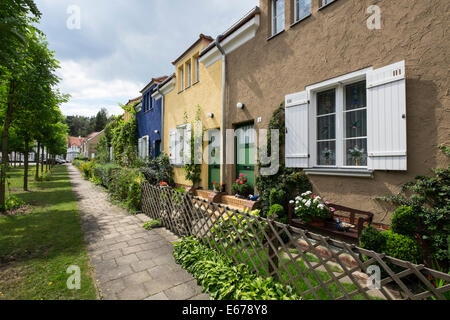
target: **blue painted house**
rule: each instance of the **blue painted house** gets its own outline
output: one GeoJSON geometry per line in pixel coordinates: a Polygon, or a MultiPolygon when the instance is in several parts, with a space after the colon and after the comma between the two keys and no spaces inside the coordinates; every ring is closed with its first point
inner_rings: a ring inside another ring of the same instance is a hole
{"type": "Polygon", "coordinates": [[[166,77],[161,77],[159,78],[153,78],[149,84],[141,91],[142,97],[142,102],[136,108],[136,116],[137,120],[139,141],[138,142],[139,155],[143,160],[148,158],[152,159],[156,157],[161,153],[162,141],[162,105],[163,101],[161,97],[154,97],[158,95],[157,86],[168,78],[166,77]]]}

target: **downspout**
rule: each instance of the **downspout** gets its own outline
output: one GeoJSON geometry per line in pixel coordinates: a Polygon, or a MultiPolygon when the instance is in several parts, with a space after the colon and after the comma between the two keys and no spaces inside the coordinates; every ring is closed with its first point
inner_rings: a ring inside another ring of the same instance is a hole
{"type": "Polygon", "coordinates": [[[219,35],[215,40],[215,44],[218,49],[222,55],[222,133],[222,144],[221,151],[222,155],[221,168],[221,182],[225,184],[226,152],[226,78],[226,55],[225,51],[221,45],[220,46],[220,41],[223,35],[219,35]]]}
{"type": "Polygon", "coordinates": [[[156,88],[157,92],[161,95],[161,130],[160,134],[161,138],[160,149],[160,153],[163,153],[164,151],[164,108],[165,98],[163,94],[160,90],[160,86],[158,85],[156,88]]]}

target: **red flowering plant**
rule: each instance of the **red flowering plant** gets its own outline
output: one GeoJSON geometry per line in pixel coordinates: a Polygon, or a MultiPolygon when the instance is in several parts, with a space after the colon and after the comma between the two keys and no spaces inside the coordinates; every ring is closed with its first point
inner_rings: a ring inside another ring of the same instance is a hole
{"type": "Polygon", "coordinates": [[[168,187],[169,186],[168,183],[164,182],[160,182],[160,187],[168,187]]]}
{"type": "Polygon", "coordinates": [[[232,186],[232,193],[243,197],[247,197],[253,192],[253,188],[251,186],[248,182],[247,175],[243,174],[240,174],[239,177],[232,186]]]}

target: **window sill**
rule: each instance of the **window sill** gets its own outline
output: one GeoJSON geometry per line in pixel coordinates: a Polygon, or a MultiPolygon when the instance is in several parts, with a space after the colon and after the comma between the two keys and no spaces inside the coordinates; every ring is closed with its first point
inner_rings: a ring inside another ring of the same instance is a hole
{"type": "Polygon", "coordinates": [[[199,83],[199,81],[195,81],[193,84],[193,86],[194,86],[199,83]]]}
{"type": "Polygon", "coordinates": [[[366,178],[373,178],[373,170],[365,169],[343,169],[321,168],[313,168],[311,169],[305,169],[304,172],[308,175],[315,175],[338,176],[353,177],[366,178]]]}
{"type": "Polygon", "coordinates": [[[267,41],[269,41],[281,34],[285,32],[285,30],[283,30],[273,35],[268,38],[267,37],[267,41]]]}
{"type": "Polygon", "coordinates": [[[335,0],[325,5],[322,6],[317,10],[320,11],[336,2],[338,0],[335,0]]]}
{"type": "Polygon", "coordinates": [[[311,12],[310,14],[309,14],[301,19],[295,22],[290,25],[290,28],[292,28],[300,23],[305,20],[312,16],[311,12]]]}

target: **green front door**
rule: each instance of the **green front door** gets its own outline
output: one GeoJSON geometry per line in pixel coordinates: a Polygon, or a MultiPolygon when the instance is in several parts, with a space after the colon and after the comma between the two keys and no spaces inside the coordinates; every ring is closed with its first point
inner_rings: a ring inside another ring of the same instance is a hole
{"type": "Polygon", "coordinates": [[[220,131],[216,130],[208,130],[208,135],[209,143],[208,141],[209,159],[208,182],[208,189],[213,191],[214,187],[214,182],[216,182],[218,189],[221,183],[220,160],[220,131]]]}
{"type": "Polygon", "coordinates": [[[254,125],[252,124],[250,125],[241,126],[236,129],[236,179],[239,178],[240,174],[244,174],[247,176],[248,182],[254,189],[255,185],[255,134],[254,125]]]}

